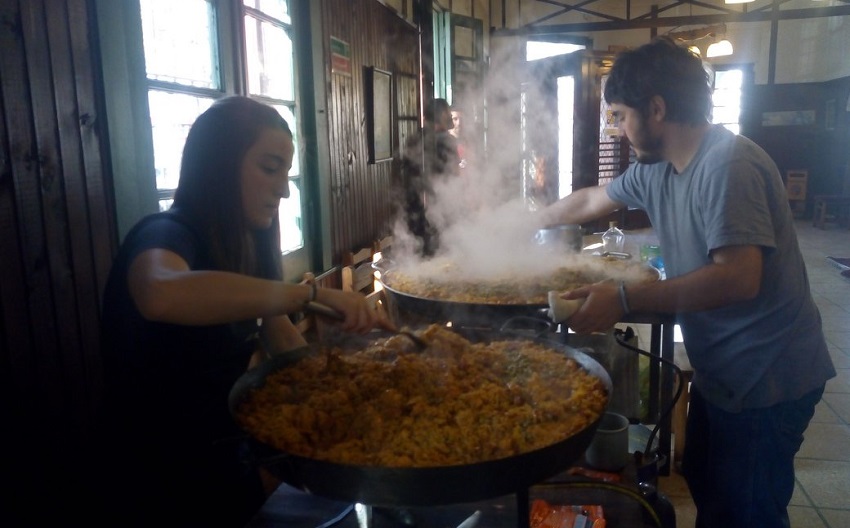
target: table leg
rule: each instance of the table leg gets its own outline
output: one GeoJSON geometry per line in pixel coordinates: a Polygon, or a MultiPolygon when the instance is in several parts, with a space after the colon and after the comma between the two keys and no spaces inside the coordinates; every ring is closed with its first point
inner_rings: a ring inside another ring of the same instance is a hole
{"type": "MultiPolygon", "coordinates": [[[[665,460],[659,471],[660,475],[668,476],[670,474],[671,460],[672,409],[670,405],[672,401],[675,373],[670,367],[664,366],[661,370],[661,378],[662,412],[669,408],[669,412],[661,419],[659,431],[659,451],[664,454],[665,460]]],[[[674,323],[661,324],[660,356],[672,363],[674,359],[674,323]]]]}
{"type": "MultiPolygon", "coordinates": [[[[651,423],[658,423],[663,405],[660,376],[661,372],[661,362],[655,359],[650,359],[649,368],[649,399],[647,413],[647,420],[651,423]]],[[[650,338],[650,353],[654,356],[661,357],[661,340],[662,334],[661,330],[662,324],[652,324],[650,338]]]]}
{"type": "Polygon", "coordinates": [[[522,489],[516,493],[516,500],[517,528],[529,528],[530,524],[530,503],[529,505],[530,498],[528,489],[522,489]]]}
{"type": "Polygon", "coordinates": [[[373,528],[373,510],[372,506],[360,503],[355,503],[355,511],[357,519],[358,524],[358,528],[373,528]]]}

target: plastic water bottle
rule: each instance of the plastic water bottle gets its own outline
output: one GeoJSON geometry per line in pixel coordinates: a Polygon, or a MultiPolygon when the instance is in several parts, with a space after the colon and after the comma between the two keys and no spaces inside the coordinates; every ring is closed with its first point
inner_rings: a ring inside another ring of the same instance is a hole
{"type": "Polygon", "coordinates": [[[612,220],[609,224],[609,228],[602,236],[603,252],[610,253],[616,252],[621,253],[623,252],[625,240],[625,234],[617,227],[617,223],[612,220]]]}

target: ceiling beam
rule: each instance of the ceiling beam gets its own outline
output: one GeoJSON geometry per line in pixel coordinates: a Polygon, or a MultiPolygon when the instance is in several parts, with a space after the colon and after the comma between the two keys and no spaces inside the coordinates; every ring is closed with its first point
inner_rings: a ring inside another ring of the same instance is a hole
{"type": "Polygon", "coordinates": [[[514,29],[510,28],[494,28],[491,32],[491,36],[514,36],[564,34],[633,29],[667,27],[679,27],[691,25],[705,25],[727,23],[777,21],[829,17],[850,16],[850,5],[841,6],[782,10],[776,11],[758,11],[737,13],[649,18],[644,18],[628,20],[566,24],[532,25],[514,29]]]}

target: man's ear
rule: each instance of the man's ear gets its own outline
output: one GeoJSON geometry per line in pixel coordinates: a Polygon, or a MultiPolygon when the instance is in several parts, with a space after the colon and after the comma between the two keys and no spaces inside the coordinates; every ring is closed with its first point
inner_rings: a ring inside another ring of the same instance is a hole
{"type": "Polygon", "coordinates": [[[649,117],[659,122],[663,122],[666,116],[666,103],[664,99],[659,95],[655,95],[650,99],[649,104],[649,117]]]}

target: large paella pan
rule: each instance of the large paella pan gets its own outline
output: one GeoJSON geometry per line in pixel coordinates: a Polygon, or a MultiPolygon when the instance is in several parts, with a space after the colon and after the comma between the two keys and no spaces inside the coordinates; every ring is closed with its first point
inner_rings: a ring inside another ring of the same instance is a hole
{"type": "Polygon", "coordinates": [[[657,270],[643,263],[585,255],[575,255],[561,265],[554,264],[533,269],[520,269],[492,275],[466,267],[454,261],[431,260],[426,262],[399,264],[390,260],[380,261],[374,265],[379,272],[379,278],[394,312],[398,313],[402,320],[418,322],[445,321],[472,326],[498,326],[506,320],[519,316],[546,318],[549,291],[565,291],[604,280],[623,281],[627,283],[657,281],[660,277],[657,270]]]}
{"type": "Polygon", "coordinates": [[[589,444],[612,387],[606,370],[588,356],[557,343],[489,330],[446,331],[431,328],[420,334],[433,344],[424,352],[409,351],[397,344],[404,337],[357,338],[341,347],[304,349],[298,353],[273,359],[244,375],[233,388],[230,404],[234,417],[250,435],[261,463],[282,480],[298,488],[333,499],[387,506],[425,506],[475,501],[515,492],[560,472],[579,458],[589,444]],[[299,399],[308,387],[292,380],[311,380],[323,402],[306,411],[306,400],[299,399]],[[264,428],[273,417],[258,407],[263,404],[271,404],[273,413],[289,415],[289,423],[264,428]],[[327,430],[335,431],[344,447],[325,445],[327,430]],[[484,372],[476,362],[493,363],[497,354],[505,356],[495,369],[484,372]],[[262,391],[282,383],[285,389],[276,396],[262,391]],[[361,386],[365,393],[345,393],[347,385],[361,386]],[[554,424],[545,435],[537,425],[548,420],[554,424]],[[366,368],[377,372],[358,371],[356,363],[367,359],[366,368]],[[554,389],[547,397],[535,391],[547,385],[554,389]],[[434,415],[432,422],[416,420],[417,415],[434,415]],[[432,392],[441,386],[449,391],[436,398],[432,392]],[[375,429],[388,429],[382,437],[375,429]],[[490,399],[480,406],[476,399],[490,399]]]}

